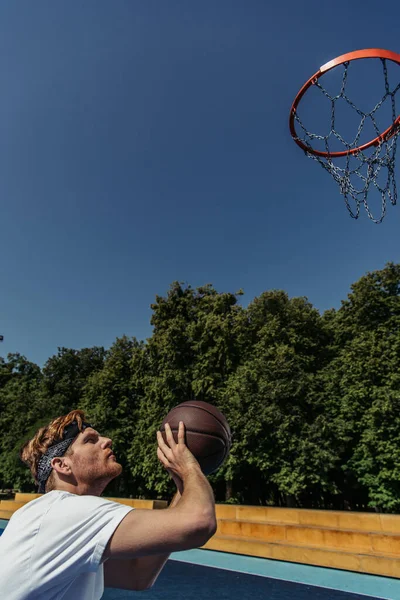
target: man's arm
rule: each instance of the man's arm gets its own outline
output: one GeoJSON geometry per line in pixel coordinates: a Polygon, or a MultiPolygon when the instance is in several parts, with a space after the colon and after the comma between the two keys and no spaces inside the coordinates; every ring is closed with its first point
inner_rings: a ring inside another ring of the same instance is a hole
{"type": "Polygon", "coordinates": [[[171,429],[166,422],[165,429],[168,445],[163,439],[161,432],[157,432],[158,443],[157,454],[164,467],[180,477],[183,483],[183,493],[178,505],[168,510],[131,510],[120,523],[108,541],[103,554],[103,558],[118,559],[124,560],[146,556],[158,555],[201,547],[213,536],[217,528],[214,494],[209,482],[202,472],[199,464],[184,442],[184,423],[180,421],[178,433],[178,443],[175,442],[171,429]]]}
{"type": "MultiPolygon", "coordinates": [[[[171,554],[164,554],[160,555],[148,556],[125,560],[118,559],[116,560],[109,559],[104,564],[104,586],[114,588],[138,591],[148,589],[154,584],[170,555],[171,554]]],[[[177,505],[181,497],[180,491],[177,491],[170,504],[167,510],[177,505]]]]}

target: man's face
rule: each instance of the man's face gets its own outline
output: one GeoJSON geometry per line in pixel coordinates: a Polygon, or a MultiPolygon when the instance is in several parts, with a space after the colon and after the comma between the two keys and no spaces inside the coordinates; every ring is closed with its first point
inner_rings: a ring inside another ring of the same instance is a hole
{"type": "Polygon", "coordinates": [[[122,473],[122,467],[117,461],[112,452],[112,439],[100,436],[92,427],[88,427],[78,435],[72,446],[74,453],[68,457],[71,462],[73,473],[77,481],[80,483],[91,485],[102,482],[106,485],[110,481],[122,473]]]}

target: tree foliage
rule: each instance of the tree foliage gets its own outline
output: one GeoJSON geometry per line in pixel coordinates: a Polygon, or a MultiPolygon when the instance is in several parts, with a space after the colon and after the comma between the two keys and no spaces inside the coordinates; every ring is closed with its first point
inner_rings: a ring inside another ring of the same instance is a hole
{"type": "Polygon", "coordinates": [[[171,481],[156,457],[156,432],[167,411],[181,402],[192,399],[204,400],[218,406],[229,420],[233,433],[233,446],[227,461],[210,479],[218,501],[305,507],[399,512],[400,501],[400,265],[389,263],[383,270],[368,273],[352,285],[350,293],[338,310],[329,310],[321,315],[306,298],[291,298],[282,290],[265,291],[245,308],[239,303],[242,293],[220,293],[210,284],[196,289],[175,281],[165,296],[157,296],[152,306],[152,335],[146,342],[127,337],[117,338],[111,348],[61,349],[41,369],[17,353],[0,360],[0,420],[2,432],[0,443],[0,486],[35,491],[30,474],[18,459],[18,447],[53,417],[81,407],[98,430],[113,438],[113,447],[124,468],[123,474],[106,489],[109,495],[164,498],[174,489],[171,481]]]}

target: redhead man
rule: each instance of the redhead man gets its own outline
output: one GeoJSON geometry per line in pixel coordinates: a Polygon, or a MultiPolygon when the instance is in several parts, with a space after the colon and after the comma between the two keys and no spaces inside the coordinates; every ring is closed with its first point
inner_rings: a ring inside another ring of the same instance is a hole
{"type": "Polygon", "coordinates": [[[100,497],[108,483],[121,474],[122,468],[112,450],[112,439],[103,436],[86,421],[84,413],[77,410],[54,420],[47,426],[40,429],[21,449],[21,458],[29,467],[42,496],[28,503],[13,514],[0,540],[1,595],[8,600],[100,600],[105,586],[131,590],[145,590],[153,585],[171,552],[203,546],[216,530],[215,502],[212,490],[197,461],[186,446],[184,424],[180,422],[177,443],[166,424],[166,443],[157,431],[157,451],[158,459],[176,483],[178,490],[170,506],[165,510],[138,510],[100,497]]]}

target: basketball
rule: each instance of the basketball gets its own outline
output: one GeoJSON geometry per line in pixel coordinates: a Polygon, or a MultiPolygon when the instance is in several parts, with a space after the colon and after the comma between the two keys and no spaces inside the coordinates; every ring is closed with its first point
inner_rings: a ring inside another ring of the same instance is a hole
{"type": "Polygon", "coordinates": [[[185,443],[189,449],[198,461],[204,474],[209,475],[218,469],[223,463],[227,457],[231,446],[231,432],[229,424],[223,414],[215,407],[208,403],[201,401],[189,401],[180,404],[172,409],[163,420],[160,430],[166,442],[165,423],[169,423],[176,443],[178,433],[179,421],[183,421],[185,428],[185,443]]]}

